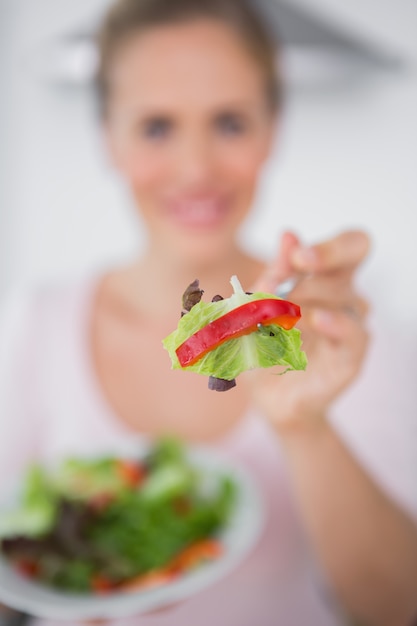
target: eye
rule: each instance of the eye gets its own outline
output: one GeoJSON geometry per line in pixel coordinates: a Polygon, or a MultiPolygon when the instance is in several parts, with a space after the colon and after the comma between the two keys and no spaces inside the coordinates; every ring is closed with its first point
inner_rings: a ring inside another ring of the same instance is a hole
{"type": "Polygon", "coordinates": [[[241,114],[237,113],[230,112],[226,112],[217,116],[215,123],[216,128],[224,135],[239,135],[244,133],[247,129],[247,122],[241,114]]]}
{"type": "Polygon", "coordinates": [[[144,121],[142,125],[141,131],[144,137],[150,139],[162,139],[167,137],[172,130],[173,126],[172,121],[167,118],[161,117],[155,117],[144,121]]]}

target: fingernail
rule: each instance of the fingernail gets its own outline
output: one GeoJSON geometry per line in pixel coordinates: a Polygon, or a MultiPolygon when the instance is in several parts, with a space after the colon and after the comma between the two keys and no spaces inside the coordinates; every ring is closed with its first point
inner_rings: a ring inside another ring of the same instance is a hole
{"type": "Polygon", "coordinates": [[[311,269],[316,264],[317,260],[317,256],[316,252],[313,248],[307,247],[295,249],[293,253],[292,258],[293,263],[301,269],[311,269]]]}

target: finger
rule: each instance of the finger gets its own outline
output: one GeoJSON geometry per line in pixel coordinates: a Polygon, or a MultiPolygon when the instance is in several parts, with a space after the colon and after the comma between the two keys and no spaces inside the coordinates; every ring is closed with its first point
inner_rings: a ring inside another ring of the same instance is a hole
{"type": "Polygon", "coordinates": [[[269,264],[254,286],[254,291],[263,291],[269,293],[273,293],[277,285],[291,275],[293,270],[290,260],[293,250],[300,246],[299,239],[292,233],[287,231],[282,234],[278,251],[276,258],[269,264]]]}
{"type": "Polygon", "coordinates": [[[357,294],[355,290],[350,283],[334,279],[326,276],[318,275],[304,279],[296,286],[288,298],[301,306],[302,310],[306,308],[312,308],[336,310],[341,310],[353,317],[363,320],[369,314],[369,302],[357,294]]]}
{"type": "Polygon", "coordinates": [[[310,311],[310,323],[320,334],[325,336],[329,339],[338,342],[346,341],[349,338],[360,338],[366,344],[367,332],[357,311],[352,315],[352,311],[347,309],[341,310],[333,310],[317,308],[310,311]]]}
{"type": "MultiPolygon", "coordinates": [[[[311,323],[315,332],[311,333],[315,337],[312,350],[315,349],[320,357],[318,361],[326,374],[323,383],[333,389],[332,395],[334,399],[342,389],[357,376],[364,361],[369,343],[369,334],[365,326],[361,321],[342,311],[328,311],[321,309],[312,310],[311,323]]],[[[306,352],[309,356],[309,347],[306,341],[306,352]]]]}
{"type": "Polygon", "coordinates": [[[341,276],[333,274],[328,275],[324,274],[315,274],[303,278],[294,288],[291,292],[289,299],[301,305],[308,305],[313,303],[317,306],[327,308],[339,308],[345,305],[357,297],[349,276],[341,276]]]}
{"type": "Polygon", "coordinates": [[[346,304],[342,308],[342,312],[349,317],[354,320],[360,321],[364,321],[369,314],[370,310],[370,306],[368,301],[362,298],[358,297],[356,300],[346,304]]]}
{"type": "Polygon", "coordinates": [[[299,272],[329,272],[337,270],[351,270],[361,263],[368,253],[370,245],[369,237],[365,232],[358,230],[346,231],[327,241],[308,247],[293,248],[291,252],[291,262],[295,270],[299,272]]]}

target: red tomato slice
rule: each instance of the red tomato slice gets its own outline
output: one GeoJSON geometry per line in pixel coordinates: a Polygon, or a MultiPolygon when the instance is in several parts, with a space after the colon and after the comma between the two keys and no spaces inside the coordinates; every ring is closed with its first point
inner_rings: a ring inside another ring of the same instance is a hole
{"type": "Polygon", "coordinates": [[[179,346],[176,351],[179,362],[182,367],[191,366],[210,351],[229,340],[249,334],[257,330],[258,324],[267,325],[275,324],[287,330],[291,329],[301,317],[300,307],[288,301],[270,298],[248,302],[232,310],[208,324],[195,333],[179,346]]]}

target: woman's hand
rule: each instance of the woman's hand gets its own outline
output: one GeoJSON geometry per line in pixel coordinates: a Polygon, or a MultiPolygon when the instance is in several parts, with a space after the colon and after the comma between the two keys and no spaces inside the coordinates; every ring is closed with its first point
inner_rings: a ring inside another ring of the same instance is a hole
{"type": "Polygon", "coordinates": [[[344,232],[332,239],[308,248],[303,247],[295,235],[284,233],[277,258],[266,270],[255,286],[259,290],[273,293],[280,282],[293,275],[305,275],[287,298],[301,306],[302,318],[298,326],[302,332],[303,346],[309,360],[306,371],[292,372],[282,376],[271,375],[270,371],[252,372],[254,400],[278,430],[302,423],[316,424],[322,419],[331,403],[359,372],[366,350],[368,337],[364,324],[368,308],[367,303],[355,292],[353,281],[356,270],[367,254],[369,247],[369,240],[366,234],[360,231],[344,232]]]}
{"type": "Polygon", "coordinates": [[[353,284],[354,273],[368,252],[369,240],[363,232],[344,232],[333,239],[304,250],[294,235],[285,233],[277,260],[267,270],[256,287],[269,291],[290,275],[303,273],[309,276],[300,282],[288,298],[301,305],[303,315],[300,326],[308,359],[307,371],[294,371],[280,377],[271,375],[268,370],[249,372],[253,377],[255,399],[261,410],[273,424],[282,441],[289,475],[301,521],[327,580],[340,605],[360,623],[387,625],[411,623],[416,610],[417,552],[417,537],[415,523],[385,494],[360,465],[357,459],[325,418],[329,405],[358,374],[366,351],[368,337],[364,324],[368,308],[366,302],[356,294],[353,284]]]}

